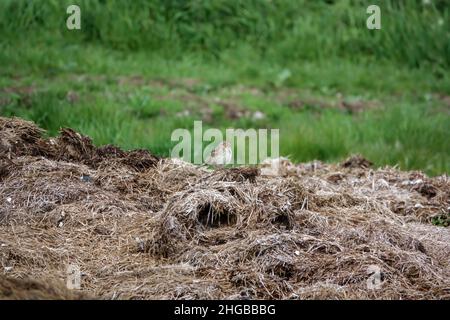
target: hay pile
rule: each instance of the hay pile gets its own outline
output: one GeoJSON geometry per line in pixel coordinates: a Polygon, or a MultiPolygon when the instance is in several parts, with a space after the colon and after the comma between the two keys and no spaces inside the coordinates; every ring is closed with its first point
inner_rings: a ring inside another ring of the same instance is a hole
{"type": "Polygon", "coordinates": [[[49,300],[53,299],[62,300],[72,300],[93,299],[82,292],[80,292],[73,290],[69,290],[63,283],[56,281],[40,281],[32,279],[21,279],[0,277],[0,300],[49,300]]]}
{"type": "MultiPolygon", "coordinates": [[[[57,139],[43,139],[41,130],[31,123],[18,119],[0,119],[0,298],[34,297],[36,293],[11,295],[13,286],[17,292],[31,287],[17,281],[65,282],[67,265],[76,263],[82,272],[82,292],[96,298],[109,299],[300,299],[308,298],[339,299],[396,299],[450,299],[450,233],[448,227],[431,225],[436,218],[448,223],[450,204],[450,183],[446,175],[430,178],[419,172],[402,172],[392,168],[370,170],[370,162],[358,156],[349,159],[340,165],[329,165],[318,162],[296,165],[288,163],[281,176],[265,176],[256,168],[240,168],[212,170],[171,159],[159,159],[145,150],[126,152],[112,146],[96,148],[89,139],[69,129],[63,129],[57,139]],[[382,283],[380,289],[368,289],[367,283],[371,270],[372,266],[380,267],[382,283]]],[[[52,297],[75,297],[47,286],[31,286],[43,293],[62,292],[52,297]]]]}

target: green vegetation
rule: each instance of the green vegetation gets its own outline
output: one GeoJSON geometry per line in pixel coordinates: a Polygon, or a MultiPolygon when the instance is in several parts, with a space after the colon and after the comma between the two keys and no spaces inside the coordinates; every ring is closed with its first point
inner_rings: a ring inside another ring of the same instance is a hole
{"type": "Polygon", "coordinates": [[[78,1],[82,15],[82,30],[70,31],[65,27],[66,7],[74,1],[44,0],[2,0],[0,6],[0,115],[14,115],[34,120],[53,135],[63,126],[72,127],[93,138],[96,144],[114,143],[126,148],[146,147],[161,155],[170,155],[170,133],[176,128],[192,128],[194,120],[202,119],[208,127],[280,128],[280,152],[296,161],[320,160],[337,161],[351,153],[362,153],[377,165],[398,164],[404,169],[421,169],[432,175],[450,171],[450,73],[450,8],[446,1],[362,1],[289,1],[285,0],[215,1],[78,1]],[[373,3],[381,5],[382,30],[368,30],[365,26],[367,6],[373,3]]]}
{"type": "Polygon", "coordinates": [[[444,215],[446,214],[441,214],[443,215],[433,217],[432,220],[432,224],[439,226],[447,227],[450,226],[450,214],[444,215]]]}

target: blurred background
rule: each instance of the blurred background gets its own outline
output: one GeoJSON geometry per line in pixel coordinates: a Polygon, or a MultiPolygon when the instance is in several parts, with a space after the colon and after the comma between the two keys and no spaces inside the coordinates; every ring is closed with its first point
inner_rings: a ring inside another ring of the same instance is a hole
{"type": "Polygon", "coordinates": [[[51,135],[56,135],[60,127],[71,127],[92,138],[95,144],[115,144],[125,148],[148,148],[158,155],[169,156],[173,144],[169,139],[175,128],[193,128],[193,120],[203,120],[203,128],[280,128],[280,152],[297,162],[313,160],[338,161],[353,153],[361,153],[379,166],[398,164],[401,169],[419,169],[435,176],[450,171],[450,2],[446,0],[398,0],[394,1],[320,0],[313,1],[291,0],[218,0],[214,1],[132,0],[0,0],[0,116],[20,116],[35,121],[51,135]],[[381,30],[368,30],[366,8],[373,3],[381,7],[381,30]],[[66,9],[72,3],[81,8],[81,30],[68,30],[66,9]]]}

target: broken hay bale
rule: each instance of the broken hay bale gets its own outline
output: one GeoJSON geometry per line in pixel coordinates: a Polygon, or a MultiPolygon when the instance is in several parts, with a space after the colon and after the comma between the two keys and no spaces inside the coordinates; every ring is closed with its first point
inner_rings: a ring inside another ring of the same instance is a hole
{"type": "MultiPolygon", "coordinates": [[[[59,161],[53,161],[43,158],[20,157],[14,160],[17,166],[3,179],[0,185],[0,205],[12,211],[9,216],[11,219],[15,210],[24,209],[30,214],[23,217],[24,219],[35,218],[34,214],[43,214],[52,210],[56,207],[65,203],[69,203],[76,200],[86,198],[89,194],[93,194],[98,190],[92,184],[83,182],[80,178],[90,170],[86,166],[59,161]]],[[[6,217],[0,217],[1,220],[6,217]]]]}
{"type": "Polygon", "coordinates": [[[148,169],[156,166],[160,158],[152,154],[148,150],[138,149],[127,152],[125,157],[121,160],[123,164],[127,165],[138,171],[142,172],[148,169]]]}
{"type": "Polygon", "coordinates": [[[298,169],[288,158],[282,157],[277,158],[269,158],[264,160],[259,166],[261,171],[261,175],[266,176],[293,176],[298,175],[298,169]]]}
{"type": "Polygon", "coordinates": [[[98,234],[112,233],[109,231],[105,231],[106,227],[101,224],[107,219],[118,219],[124,217],[130,217],[139,210],[133,204],[128,201],[115,198],[111,196],[95,194],[87,200],[77,200],[66,204],[60,205],[47,213],[43,217],[39,217],[39,225],[55,227],[62,229],[70,229],[81,228],[90,230],[98,234]]]}
{"type": "Polygon", "coordinates": [[[255,205],[252,206],[250,212],[244,216],[243,225],[253,225],[257,223],[269,226],[291,229],[293,226],[293,220],[294,210],[301,207],[307,197],[308,193],[304,186],[291,180],[279,178],[261,186],[252,194],[255,199],[255,205]]]}
{"type": "Polygon", "coordinates": [[[41,137],[45,132],[44,130],[38,127],[32,122],[20,119],[21,118],[8,118],[0,117],[0,154],[6,155],[10,158],[27,155],[42,155],[44,156],[53,154],[52,146],[45,140],[41,137]]]}
{"type": "Polygon", "coordinates": [[[28,278],[24,279],[20,279],[9,277],[0,276],[0,300],[72,300],[91,299],[88,294],[81,292],[67,289],[62,282],[54,280],[44,279],[37,280],[28,278]]]}
{"type": "Polygon", "coordinates": [[[10,142],[17,143],[21,141],[29,143],[32,143],[36,141],[41,137],[44,132],[44,130],[35,125],[33,122],[24,120],[19,118],[8,118],[0,117],[0,130],[1,138],[8,140],[8,138],[15,138],[18,140],[10,142]]]}
{"type": "Polygon", "coordinates": [[[237,213],[238,203],[233,197],[228,190],[224,188],[223,190],[213,189],[191,190],[177,193],[170,199],[160,215],[160,220],[158,228],[155,232],[155,238],[149,249],[153,254],[165,256],[169,253],[175,253],[180,244],[191,238],[202,229],[209,228],[216,228],[225,225],[237,224],[237,213]]]}
{"type": "Polygon", "coordinates": [[[11,172],[17,169],[17,164],[7,157],[6,154],[0,154],[0,181],[1,181],[6,178],[9,174],[11,172]]]}
{"type": "Polygon", "coordinates": [[[58,154],[57,156],[59,160],[69,160],[81,162],[84,161],[91,161],[95,154],[95,148],[90,137],[84,136],[70,128],[62,128],[60,131],[60,136],[57,137],[56,142],[58,146],[58,154]]]}
{"type": "Polygon", "coordinates": [[[238,268],[229,271],[227,275],[230,283],[237,289],[235,294],[226,297],[226,299],[235,300],[262,299],[283,299],[284,296],[292,292],[293,288],[290,283],[274,275],[252,270],[246,267],[238,268]]]}
{"type": "Polygon", "coordinates": [[[231,168],[219,169],[214,172],[221,176],[216,178],[222,181],[237,182],[243,182],[248,181],[252,183],[256,183],[256,177],[260,175],[260,169],[256,167],[239,167],[235,168],[231,168]]]}
{"type": "MultiPolygon", "coordinates": [[[[358,197],[335,193],[321,193],[316,199],[313,193],[309,195],[309,207],[320,211],[295,210],[291,229],[283,229],[271,228],[257,220],[245,225],[241,223],[216,229],[205,229],[184,240],[183,250],[176,251],[166,257],[180,263],[187,263],[198,268],[204,277],[228,278],[235,287],[234,298],[239,298],[239,292],[251,292],[252,298],[276,298],[297,297],[297,285],[308,283],[310,288],[326,279],[334,286],[343,290],[338,296],[376,298],[375,293],[368,292],[366,287],[367,271],[371,265],[378,265],[383,271],[384,290],[383,297],[394,296],[398,298],[417,296],[424,287],[433,287],[434,291],[430,295],[445,296],[445,277],[441,272],[446,265],[445,258],[430,252],[430,246],[435,246],[413,236],[402,226],[403,222],[385,207],[358,197]],[[406,291],[398,291],[399,286],[405,287],[408,282],[406,291]],[[440,285],[432,285],[437,278],[440,285]],[[437,260],[430,261],[431,255],[437,260]]],[[[316,295],[323,294],[322,298],[332,298],[336,292],[326,290],[316,295]]],[[[250,214],[257,216],[255,208],[250,214]]],[[[245,218],[246,207],[242,206],[245,218]]],[[[296,193],[301,193],[301,187],[296,193]]]]}
{"type": "Polygon", "coordinates": [[[436,196],[438,192],[438,189],[434,186],[430,184],[425,183],[421,183],[413,187],[413,190],[417,191],[419,193],[423,196],[429,199],[430,199],[436,196]]]}
{"type": "Polygon", "coordinates": [[[348,158],[340,164],[342,167],[347,168],[359,168],[366,169],[372,166],[373,164],[372,162],[366,159],[362,156],[357,154],[358,155],[353,155],[348,158]]]}
{"type": "MultiPolygon", "coordinates": [[[[156,166],[160,158],[152,154],[147,150],[137,149],[139,150],[124,151],[117,147],[110,145],[103,146],[98,148],[93,145],[91,138],[81,134],[70,128],[61,128],[59,136],[55,138],[45,139],[41,136],[46,132],[37,126],[32,122],[16,118],[8,118],[0,117],[0,154],[7,155],[9,159],[13,157],[26,156],[43,156],[52,160],[59,160],[77,162],[85,164],[93,168],[97,168],[101,164],[107,163],[112,165],[117,164],[129,167],[136,171],[141,172],[156,166]]],[[[2,174],[5,175],[6,169],[2,167],[2,174]]]]}
{"type": "Polygon", "coordinates": [[[125,151],[115,146],[111,145],[105,145],[107,146],[102,146],[96,149],[96,157],[94,162],[105,162],[108,160],[117,160],[123,164],[128,165],[137,171],[143,171],[148,168],[156,165],[160,158],[152,154],[146,150],[140,149],[129,151],[125,151]]]}
{"type": "Polygon", "coordinates": [[[322,207],[351,207],[356,206],[364,202],[364,200],[353,196],[349,194],[337,192],[325,191],[318,190],[311,196],[311,200],[309,201],[310,207],[316,209],[322,207]]]}
{"type": "MultiPolygon", "coordinates": [[[[319,225],[313,235],[304,234],[298,228],[286,233],[275,232],[269,229],[254,228],[247,231],[237,238],[232,236],[233,228],[222,229],[230,233],[230,240],[225,243],[206,248],[195,244],[200,239],[196,237],[184,246],[184,252],[175,259],[178,263],[187,263],[198,268],[205,277],[229,278],[238,293],[244,288],[252,290],[254,298],[285,298],[295,293],[298,285],[308,284],[309,288],[325,280],[346,290],[348,294],[353,291],[359,292],[359,296],[375,298],[366,288],[367,272],[370,265],[378,265],[383,271],[383,290],[382,295],[399,297],[418,294],[423,287],[434,286],[434,292],[429,294],[445,295],[445,277],[440,271],[445,265],[436,265],[437,261],[442,264],[446,259],[435,260],[431,263],[428,249],[430,245],[413,238],[404,230],[397,225],[384,224],[377,228],[377,224],[368,221],[376,221],[377,216],[366,215],[367,222],[356,228],[344,221],[319,225]],[[366,237],[366,242],[356,242],[354,237],[347,237],[353,232],[358,237],[366,237]],[[398,286],[408,287],[407,292],[398,291],[398,286]],[[432,285],[437,280],[441,285],[432,285]]],[[[332,293],[324,293],[323,298],[333,298],[332,293]]],[[[314,230],[303,230],[309,232],[314,230]]]]}
{"type": "MultiPolygon", "coordinates": [[[[5,168],[0,187],[0,271],[17,279],[29,274],[37,279],[48,274],[64,278],[65,262],[76,263],[83,272],[82,289],[100,298],[129,299],[294,299],[307,298],[330,299],[449,299],[450,277],[450,243],[448,227],[431,225],[433,217],[443,219],[448,216],[450,204],[450,183],[447,176],[429,177],[419,172],[404,172],[394,168],[372,169],[346,169],[338,165],[315,162],[294,165],[294,171],[283,176],[269,176],[240,173],[243,168],[212,170],[175,159],[161,159],[153,165],[151,161],[138,162],[143,158],[150,159],[151,155],[136,153],[137,162],[126,163],[128,152],[112,146],[93,147],[92,157],[63,161],[54,156],[25,155],[18,157],[13,154],[0,157],[0,168],[5,168]],[[368,290],[367,281],[374,272],[371,266],[380,267],[381,290],[368,290]]],[[[52,143],[46,140],[57,151],[59,147],[57,139],[52,143]]]]}
{"type": "MultiPolygon", "coordinates": [[[[300,185],[280,179],[270,184],[263,184],[257,188],[251,182],[243,183],[226,182],[218,180],[192,186],[186,191],[179,192],[167,200],[167,204],[160,214],[157,220],[157,225],[153,232],[155,238],[146,244],[146,248],[157,256],[176,255],[186,242],[213,229],[230,227],[240,230],[246,228],[259,228],[263,226],[267,228],[274,228],[289,229],[293,227],[294,219],[293,209],[300,207],[304,199],[305,190],[300,185]]],[[[221,179],[221,175],[206,175],[211,178],[221,179]]],[[[209,240],[218,243],[219,239],[212,238],[209,240]]]]}
{"type": "Polygon", "coordinates": [[[175,216],[179,219],[185,221],[184,225],[189,229],[194,228],[200,225],[206,227],[219,227],[225,225],[235,224],[237,222],[236,211],[239,205],[233,196],[230,192],[231,189],[226,188],[206,189],[200,190],[191,190],[179,194],[175,194],[173,198],[169,200],[169,204],[165,210],[165,212],[175,216]]]}
{"type": "MultiPolygon", "coordinates": [[[[200,167],[188,162],[183,161],[182,159],[174,158],[167,158],[165,159],[161,159],[157,167],[157,171],[159,176],[164,179],[165,185],[169,186],[169,181],[172,182],[171,186],[176,185],[174,186],[184,187],[186,183],[192,180],[196,181],[201,179],[205,179],[205,174],[208,174],[208,178],[211,171],[204,167],[200,167]]],[[[176,191],[185,190],[182,188],[176,191]]]]}
{"type": "Polygon", "coordinates": [[[100,167],[100,166],[104,167],[111,166],[109,167],[123,166],[127,166],[134,170],[134,171],[143,172],[150,168],[154,168],[159,163],[160,158],[152,154],[147,150],[140,149],[129,151],[124,151],[117,147],[107,145],[96,149],[95,156],[91,159],[90,164],[96,168],[100,167]]]}
{"type": "Polygon", "coordinates": [[[328,177],[327,175],[327,180],[333,183],[338,184],[341,180],[345,179],[345,175],[339,172],[331,174],[328,177]]]}
{"type": "Polygon", "coordinates": [[[155,167],[160,158],[151,154],[149,151],[145,150],[122,151],[120,148],[109,145],[103,147],[97,148],[93,145],[91,138],[83,135],[69,128],[61,128],[59,136],[55,138],[45,139],[41,136],[46,132],[37,126],[32,122],[16,118],[6,118],[0,117],[0,154],[9,156],[7,158],[23,156],[43,156],[49,159],[78,162],[88,165],[95,168],[102,162],[115,162],[116,159],[119,164],[128,166],[137,171],[144,171],[151,167],[155,167]]]}
{"type": "Polygon", "coordinates": [[[126,156],[126,152],[119,148],[119,147],[112,145],[103,145],[105,146],[101,146],[96,149],[96,155],[101,159],[122,158],[126,156]]]}

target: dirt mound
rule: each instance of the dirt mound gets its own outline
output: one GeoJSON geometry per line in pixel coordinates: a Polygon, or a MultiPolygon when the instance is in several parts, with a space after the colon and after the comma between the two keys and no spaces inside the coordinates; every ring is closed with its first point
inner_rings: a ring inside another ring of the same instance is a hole
{"type": "MultiPolygon", "coordinates": [[[[69,129],[63,129],[56,139],[42,139],[42,130],[23,120],[0,118],[4,126],[0,127],[1,144],[5,151],[0,163],[0,271],[10,278],[0,281],[0,297],[16,298],[31,297],[21,291],[28,286],[10,279],[46,279],[57,282],[66,279],[67,265],[76,265],[81,269],[81,291],[93,297],[108,299],[294,299],[302,298],[354,299],[450,299],[450,264],[447,254],[450,249],[450,233],[448,227],[432,225],[449,218],[450,184],[447,175],[431,178],[419,172],[402,172],[392,168],[370,169],[368,160],[356,158],[341,165],[330,165],[317,162],[296,165],[289,163],[289,170],[276,175],[262,175],[257,167],[210,170],[175,159],[160,159],[143,150],[127,152],[113,146],[95,147],[89,138],[69,129]]],[[[43,286],[41,291],[53,295],[56,289],[43,286]]],[[[53,297],[75,298],[62,291],[53,297]]]]}

